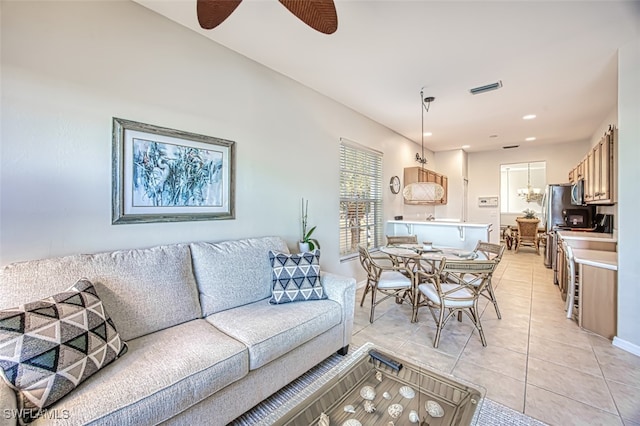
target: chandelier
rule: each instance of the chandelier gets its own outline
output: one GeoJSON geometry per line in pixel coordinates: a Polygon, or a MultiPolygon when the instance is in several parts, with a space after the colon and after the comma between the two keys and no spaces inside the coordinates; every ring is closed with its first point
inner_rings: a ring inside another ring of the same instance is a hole
{"type": "Polygon", "coordinates": [[[517,195],[521,198],[528,203],[535,202],[539,202],[543,199],[543,194],[541,189],[532,187],[531,183],[530,168],[530,163],[527,163],[527,169],[528,173],[527,182],[527,188],[521,188],[517,189],[517,195]]]}

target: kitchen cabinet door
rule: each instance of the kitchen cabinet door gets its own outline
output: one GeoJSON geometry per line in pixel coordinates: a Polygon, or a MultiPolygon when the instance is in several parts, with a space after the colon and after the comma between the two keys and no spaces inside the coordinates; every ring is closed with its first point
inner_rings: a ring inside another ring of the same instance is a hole
{"type": "Polygon", "coordinates": [[[599,144],[600,152],[600,178],[598,190],[595,195],[599,201],[605,201],[610,202],[612,199],[612,183],[613,179],[611,174],[612,170],[612,146],[611,135],[608,134],[599,144]]]}
{"type": "Polygon", "coordinates": [[[594,200],[595,187],[594,160],[594,152],[592,149],[587,155],[585,162],[586,166],[584,182],[584,202],[590,202],[594,200]]]}
{"type": "Polygon", "coordinates": [[[579,268],[580,283],[579,288],[579,325],[584,328],[606,338],[611,340],[616,335],[617,329],[617,271],[592,266],[580,263],[579,268]]]}

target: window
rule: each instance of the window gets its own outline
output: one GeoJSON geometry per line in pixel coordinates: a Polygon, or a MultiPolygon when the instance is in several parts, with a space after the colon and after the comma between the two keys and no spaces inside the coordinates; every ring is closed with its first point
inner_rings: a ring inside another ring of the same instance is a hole
{"type": "Polygon", "coordinates": [[[341,143],[340,154],[340,255],[345,257],[357,253],[359,244],[368,248],[382,246],[383,234],[382,171],[382,153],[348,142],[343,139],[341,143]]]}
{"type": "Polygon", "coordinates": [[[501,185],[500,190],[501,212],[500,226],[515,225],[515,219],[523,214],[524,210],[532,210],[540,216],[542,209],[542,200],[546,183],[546,161],[537,162],[506,164],[501,165],[501,185]]]}

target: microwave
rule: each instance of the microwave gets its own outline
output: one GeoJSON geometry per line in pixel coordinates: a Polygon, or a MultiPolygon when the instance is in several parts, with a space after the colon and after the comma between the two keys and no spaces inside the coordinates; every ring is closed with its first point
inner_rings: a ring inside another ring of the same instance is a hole
{"type": "Polygon", "coordinates": [[[584,205],[584,179],[579,179],[571,185],[571,205],[584,205]]]}
{"type": "Polygon", "coordinates": [[[563,215],[566,226],[570,228],[591,228],[593,223],[592,212],[592,208],[578,208],[574,209],[567,209],[563,211],[563,215]]]}

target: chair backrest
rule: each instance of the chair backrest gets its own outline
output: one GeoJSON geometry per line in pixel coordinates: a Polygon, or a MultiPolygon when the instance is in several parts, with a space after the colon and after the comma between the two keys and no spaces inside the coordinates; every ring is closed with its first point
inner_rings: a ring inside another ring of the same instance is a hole
{"type": "Polygon", "coordinates": [[[534,219],[516,218],[516,220],[518,227],[519,238],[521,238],[533,240],[537,239],[538,233],[538,229],[539,219],[534,219]]]}
{"type": "Polygon", "coordinates": [[[387,244],[391,245],[392,244],[412,244],[417,243],[417,236],[415,235],[399,236],[392,236],[388,235],[386,236],[387,240],[387,244]]]}
{"type": "Polygon", "coordinates": [[[361,264],[363,268],[366,272],[369,280],[376,280],[377,276],[376,275],[375,265],[371,257],[369,252],[366,248],[362,246],[358,246],[359,255],[359,259],[361,264]]]}
{"type": "Polygon", "coordinates": [[[444,257],[440,262],[439,270],[432,276],[436,279],[431,280],[436,286],[439,296],[444,300],[458,301],[476,298],[485,288],[497,264],[496,260],[448,260],[444,257]],[[472,295],[468,297],[460,297],[458,292],[461,288],[465,288],[469,290],[472,295]],[[442,288],[441,277],[448,277],[454,279],[447,279],[446,283],[451,285],[445,290],[442,288]],[[476,278],[471,281],[463,279],[466,274],[471,274],[476,278]]]}
{"type": "Polygon", "coordinates": [[[486,242],[479,240],[474,250],[475,253],[480,253],[488,260],[495,260],[496,262],[500,261],[504,253],[506,246],[501,244],[497,244],[486,242]]]}
{"type": "Polygon", "coordinates": [[[569,273],[569,277],[568,278],[570,283],[575,283],[576,281],[576,271],[574,259],[573,251],[572,247],[568,245],[564,245],[564,249],[567,255],[567,265],[569,273]]]}

